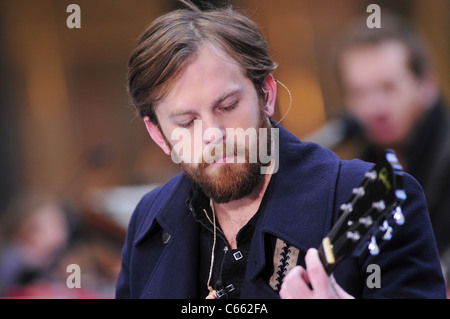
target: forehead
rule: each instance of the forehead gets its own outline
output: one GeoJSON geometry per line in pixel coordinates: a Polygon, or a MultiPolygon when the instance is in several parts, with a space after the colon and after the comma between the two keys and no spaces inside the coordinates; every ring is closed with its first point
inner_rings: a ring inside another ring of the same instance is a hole
{"type": "Polygon", "coordinates": [[[193,60],[183,69],[178,77],[173,82],[165,98],[160,101],[156,110],[159,113],[164,111],[164,109],[173,109],[189,107],[195,107],[212,101],[223,95],[224,93],[243,89],[253,84],[246,76],[245,71],[239,63],[221,49],[208,43],[202,45],[198,50],[193,60]]]}
{"type": "Polygon", "coordinates": [[[363,78],[371,77],[372,78],[393,75],[400,72],[409,72],[408,63],[408,54],[404,45],[397,41],[385,41],[380,43],[364,45],[348,49],[343,55],[341,61],[341,72],[347,80],[352,80],[359,81],[363,78]]]}

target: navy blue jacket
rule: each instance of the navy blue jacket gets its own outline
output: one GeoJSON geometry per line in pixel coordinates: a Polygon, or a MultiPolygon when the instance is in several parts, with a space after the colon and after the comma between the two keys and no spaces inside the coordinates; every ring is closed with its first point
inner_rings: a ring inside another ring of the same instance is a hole
{"type": "MultiPolygon", "coordinates": [[[[265,210],[258,220],[251,245],[246,274],[241,293],[241,298],[279,298],[278,294],[271,288],[263,275],[271,260],[267,258],[265,246],[271,236],[282,239],[300,249],[302,262],[309,247],[318,247],[338,216],[339,206],[350,197],[352,188],[359,186],[365,174],[373,165],[358,160],[342,161],[333,153],[315,144],[302,142],[280,126],[279,171],[271,177],[271,189],[265,210]]],[[[191,184],[190,178],[180,173],[165,184],[145,195],[137,206],[131,218],[122,255],[122,266],[116,289],[116,298],[198,298],[199,225],[185,203],[191,184]]],[[[334,271],[337,282],[348,292],[358,298],[446,298],[445,286],[434,238],[422,189],[413,178],[405,174],[405,188],[408,198],[403,207],[406,223],[394,229],[393,238],[380,245],[381,252],[377,257],[366,253],[359,257],[350,257],[341,262],[334,271]],[[366,283],[369,264],[377,264],[381,271],[381,288],[369,288],[366,283]]]]}

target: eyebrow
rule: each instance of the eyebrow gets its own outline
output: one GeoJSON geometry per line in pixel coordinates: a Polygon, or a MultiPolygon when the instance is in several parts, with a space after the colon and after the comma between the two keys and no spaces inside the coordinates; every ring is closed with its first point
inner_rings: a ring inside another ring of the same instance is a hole
{"type": "MultiPolygon", "coordinates": [[[[242,91],[241,88],[236,88],[238,89],[233,89],[226,92],[216,99],[214,101],[212,104],[212,108],[214,108],[221,104],[222,102],[231,96],[238,94],[242,91]]],[[[176,111],[172,112],[169,117],[172,118],[179,116],[186,115],[195,114],[197,113],[195,109],[188,109],[190,110],[186,110],[176,111]]]]}

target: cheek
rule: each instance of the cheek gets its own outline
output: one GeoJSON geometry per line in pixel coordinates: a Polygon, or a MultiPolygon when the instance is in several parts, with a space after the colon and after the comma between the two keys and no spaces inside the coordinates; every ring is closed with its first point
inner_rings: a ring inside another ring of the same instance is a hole
{"type": "Polygon", "coordinates": [[[239,115],[238,114],[237,120],[243,125],[239,126],[244,128],[247,127],[258,127],[260,122],[261,116],[267,117],[265,113],[262,105],[259,105],[259,102],[255,101],[248,107],[243,110],[243,114],[239,115]]]}
{"type": "Polygon", "coordinates": [[[371,107],[370,105],[363,103],[348,103],[348,109],[350,113],[362,123],[362,124],[367,125],[376,117],[376,110],[371,107]]]}
{"type": "Polygon", "coordinates": [[[414,125],[419,118],[423,112],[422,102],[418,91],[416,87],[407,88],[397,93],[393,102],[393,108],[392,112],[394,113],[396,123],[397,123],[406,129],[414,125]]]}
{"type": "Polygon", "coordinates": [[[405,107],[405,109],[400,111],[400,109],[396,114],[397,118],[396,120],[399,126],[400,133],[402,136],[402,138],[406,138],[411,135],[414,128],[417,123],[422,115],[422,111],[419,104],[415,101],[410,101],[410,104],[408,108],[405,107]]]}

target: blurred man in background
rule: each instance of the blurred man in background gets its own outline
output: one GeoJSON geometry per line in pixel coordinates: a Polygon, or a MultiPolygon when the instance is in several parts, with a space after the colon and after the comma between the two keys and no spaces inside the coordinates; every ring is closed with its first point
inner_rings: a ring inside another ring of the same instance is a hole
{"type": "Polygon", "coordinates": [[[437,81],[424,45],[415,31],[404,21],[396,17],[384,13],[382,17],[381,28],[369,29],[364,21],[351,27],[343,37],[336,63],[338,76],[345,104],[350,115],[356,119],[364,134],[358,137],[365,140],[363,153],[357,155],[364,160],[374,162],[385,148],[391,148],[395,150],[405,170],[416,178],[424,189],[439,250],[444,266],[446,257],[450,252],[450,179],[450,123],[448,109],[439,93],[437,81]]]}

